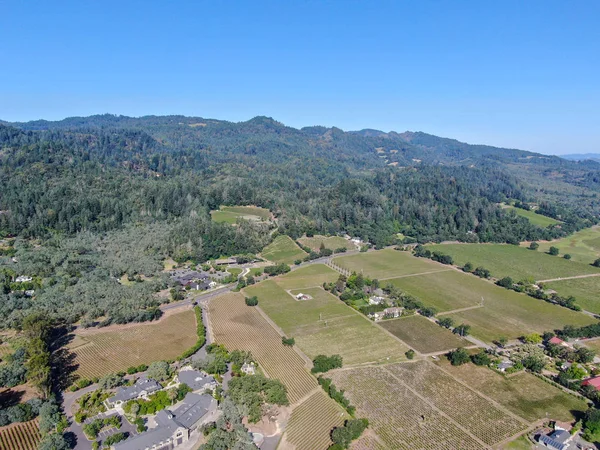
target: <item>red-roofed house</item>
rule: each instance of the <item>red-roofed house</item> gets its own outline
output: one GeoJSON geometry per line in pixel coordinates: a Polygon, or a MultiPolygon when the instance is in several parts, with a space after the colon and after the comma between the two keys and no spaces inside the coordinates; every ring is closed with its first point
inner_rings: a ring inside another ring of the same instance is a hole
{"type": "Polygon", "coordinates": [[[555,336],[556,337],[553,337],[548,341],[550,344],[559,345],[566,347],[570,347],[568,346],[570,345],[561,339],[555,336]]]}
{"type": "Polygon", "coordinates": [[[600,390],[600,376],[595,376],[597,377],[590,378],[584,381],[583,381],[582,385],[586,386],[588,385],[592,386],[598,390],[600,390]]]}

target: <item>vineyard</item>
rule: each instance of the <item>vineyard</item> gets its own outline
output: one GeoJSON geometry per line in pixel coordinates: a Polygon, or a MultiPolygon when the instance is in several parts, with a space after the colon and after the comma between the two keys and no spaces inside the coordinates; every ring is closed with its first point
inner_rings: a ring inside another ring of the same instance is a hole
{"type": "Polygon", "coordinates": [[[464,385],[433,364],[423,361],[414,363],[393,365],[385,367],[397,380],[401,380],[418,394],[444,413],[461,426],[469,431],[480,440],[490,446],[498,443],[524,430],[527,426],[525,421],[501,409],[475,391],[464,385]]]}
{"type": "Polygon", "coordinates": [[[548,417],[552,419],[568,422],[578,419],[588,407],[584,400],[568,394],[560,389],[553,386],[531,374],[524,372],[510,377],[506,377],[484,367],[476,366],[470,364],[459,366],[453,366],[441,359],[437,364],[456,378],[464,382],[469,386],[504,406],[515,414],[531,422],[548,417]]]}
{"type": "Polygon", "coordinates": [[[364,273],[364,275],[381,280],[397,277],[444,270],[449,269],[428,259],[414,257],[409,252],[405,252],[389,249],[340,257],[334,259],[335,264],[351,272],[364,273]]]}
{"type": "MultiPolygon", "coordinates": [[[[400,342],[387,334],[365,317],[350,308],[337,298],[321,288],[309,287],[290,291],[293,295],[301,292],[313,297],[307,301],[297,301],[278,284],[282,281],[278,279],[265,281],[244,290],[247,295],[256,295],[259,300],[259,306],[287,335],[295,337],[298,347],[312,359],[319,354],[339,354],[343,357],[345,366],[373,362],[396,362],[402,360],[408,348],[400,342]]],[[[281,279],[287,279],[287,275],[281,279]]]]}
{"type": "Polygon", "coordinates": [[[471,343],[454,334],[448,330],[419,315],[412,316],[379,322],[381,326],[405,342],[413,348],[418,351],[425,354],[435,352],[450,350],[455,348],[468,346],[471,343]]]}
{"type": "MultiPolygon", "coordinates": [[[[334,427],[343,425],[344,421],[348,416],[335,402],[326,395],[323,391],[318,390],[293,410],[291,417],[287,426],[284,438],[286,442],[292,445],[295,450],[326,450],[332,443],[330,436],[330,432],[334,427]]],[[[284,444],[280,448],[287,448],[284,444]]]]}
{"type": "Polygon", "coordinates": [[[279,334],[261,315],[257,309],[245,305],[244,298],[241,294],[225,294],[211,300],[209,306],[209,315],[214,341],[223,344],[230,350],[237,349],[250,351],[261,367],[269,377],[279,379],[287,388],[290,402],[294,403],[305,396],[317,386],[316,380],[307,370],[303,358],[291,348],[283,345],[279,334]]]}
{"type": "Polygon", "coordinates": [[[15,423],[4,427],[0,427],[0,449],[5,450],[36,450],[41,438],[38,426],[38,420],[36,419],[31,421],[19,423],[15,423]]]}
{"type": "Polygon", "coordinates": [[[82,377],[89,379],[124,370],[132,366],[137,366],[141,364],[148,364],[154,361],[174,359],[181,355],[186,349],[194,345],[197,339],[195,314],[190,309],[186,311],[170,315],[155,323],[130,325],[113,330],[95,330],[89,333],[85,332],[76,335],[70,346],[76,357],[75,362],[78,366],[77,373],[82,377]]]}
{"type": "Polygon", "coordinates": [[[322,243],[326,249],[335,250],[341,248],[345,248],[348,250],[355,250],[356,248],[355,244],[349,240],[339,236],[331,236],[329,237],[317,235],[313,237],[303,237],[298,239],[298,242],[316,252],[318,252],[322,243]]]}
{"type": "Polygon", "coordinates": [[[378,437],[385,448],[426,450],[434,448],[448,450],[478,450],[486,446],[460,427],[428,402],[422,399],[382,367],[365,367],[348,370],[342,370],[333,374],[332,378],[337,387],[346,391],[346,396],[357,409],[356,416],[369,418],[370,428],[378,437]]]}

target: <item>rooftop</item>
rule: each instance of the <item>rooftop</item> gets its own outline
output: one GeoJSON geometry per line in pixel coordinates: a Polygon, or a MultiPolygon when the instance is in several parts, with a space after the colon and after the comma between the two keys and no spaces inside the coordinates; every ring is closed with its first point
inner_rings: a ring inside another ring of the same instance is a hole
{"type": "Polygon", "coordinates": [[[126,401],[134,399],[138,397],[142,391],[150,392],[154,392],[162,388],[160,384],[156,381],[152,379],[140,378],[133,386],[123,387],[117,388],[116,394],[108,399],[109,402],[113,403],[117,401],[121,401],[126,402],[126,401]]]}

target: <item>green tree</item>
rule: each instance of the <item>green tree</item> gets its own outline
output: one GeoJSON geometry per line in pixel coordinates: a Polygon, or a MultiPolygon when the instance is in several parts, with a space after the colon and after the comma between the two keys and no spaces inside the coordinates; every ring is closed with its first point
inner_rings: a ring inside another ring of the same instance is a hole
{"type": "Polygon", "coordinates": [[[406,355],[407,359],[412,360],[414,358],[415,354],[414,350],[410,349],[406,352],[405,353],[405,357],[406,355]]]}
{"type": "Polygon", "coordinates": [[[491,360],[489,356],[485,351],[486,350],[481,350],[480,352],[476,354],[471,356],[471,359],[474,364],[481,366],[486,366],[490,364],[491,360]]]}
{"type": "Polygon", "coordinates": [[[572,258],[570,254],[564,254],[563,258],[567,260],[570,260],[572,258]]]}
{"type": "Polygon", "coordinates": [[[600,258],[598,258],[591,264],[596,267],[600,267],[600,258]]]}
{"type": "Polygon", "coordinates": [[[150,364],[147,370],[147,377],[159,381],[164,381],[169,378],[170,374],[170,368],[169,364],[165,361],[157,361],[150,364]]]}
{"type": "Polygon", "coordinates": [[[463,323],[459,325],[454,328],[453,333],[465,337],[463,336],[468,336],[470,332],[471,326],[463,323]]]}
{"type": "Polygon", "coordinates": [[[533,333],[523,336],[523,340],[525,343],[534,344],[538,344],[542,342],[543,340],[542,336],[536,333],[533,333]]]}
{"type": "Polygon", "coordinates": [[[473,264],[469,262],[466,262],[463,267],[462,270],[465,272],[472,272],[474,267],[473,268],[473,264]]]}
{"type": "Polygon", "coordinates": [[[551,246],[548,253],[553,256],[557,256],[559,253],[559,249],[557,247],[553,246],[551,246]]]}
{"type": "Polygon", "coordinates": [[[454,324],[454,320],[450,317],[444,317],[438,320],[438,324],[443,327],[448,329],[452,327],[454,324]]]}
{"type": "Polygon", "coordinates": [[[247,306],[257,306],[258,304],[258,300],[257,296],[253,296],[251,297],[247,297],[245,298],[245,302],[247,306]]]}
{"type": "Polygon", "coordinates": [[[529,248],[530,250],[534,250],[534,251],[538,249],[539,248],[539,244],[536,242],[534,241],[530,243],[529,248]]]}
{"type": "Polygon", "coordinates": [[[452,365],[457,366],[464,364],[470,361],[469,355],[466,349],[462,348],[459,348],[450,352],[447,355],[452,365]]]}

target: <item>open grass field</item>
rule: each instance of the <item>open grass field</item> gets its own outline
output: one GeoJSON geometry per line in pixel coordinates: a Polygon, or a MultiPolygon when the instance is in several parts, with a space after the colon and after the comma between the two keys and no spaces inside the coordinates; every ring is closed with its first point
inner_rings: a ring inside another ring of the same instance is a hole
{"type": "Polygon", "coordinates": [[[196,330],[196,321],[194,312],[190,309],[183,312],[172,314],[155,323],[137,324],[122,326],[117,326],[113,329],[87,331],[77,334],[69,346],[76,355],[75,362],[78,366],[77,373],[84,378],[100,377],[113,372],[123,371],[132,366],[137,366],[141,364],[148,364],[154,361],[173,359],[179,356],[188,348],[195,344],[197,339],[196,330]]]}
{"type": "Polygon", "coordinates": [[[333,400],[326,395],[324,391],[320,389],[314,393],[294,409],[287,426],[284,437],[284,445],[280,445],[279,448],[289,448],[285,445],[291,445],[296,450],[326,450],[333,444],[330,438],[330,432],[335,427],[343,425],[345,419],[349,418],[348,414],[333,400]]]}
{"type": "Polygon", "coordinates": [[[262,257],[270,261],[277,263],[293,264],[295,260],[304,258],[307,254],[287,235],[281,235],[276,237],[273,242],[264,248],[261,254],[262,257]]]}
{"type": "Polygon", "coordinates": [[[312,237],[304,237],[297,239],[301,244],[308,247],[317,252],[319,251],[322,243],[324,244],[325,248],[333,250],[340,248],[345,248],[349,250],[355,250],[356,246],[350,241],[342,237],[338,236],[329,236],[331,237],[317,235],[312,237]]]}
{"type": "Polygon", "coordinates": [[[251,206],[221,206],[219,210],[211,211],[212,220],[216,222],[223,222],[233,224],[235,224],[239,217],[249,220],[268,220],[270,217],[270,212],[268,209],[251,206]]]}
{"type": "Polygon", "coordinates": [[[285,289],[297,289],[301,288],[321,286],[325,283],[333,282],[337,280],[340,274],[324,264],[312,264],[293,271],[283,276],[276,277],[275,280],[278,285],[285,289]]]}
{"type": "Polygon", "coordinates": [[[419,361],[414,363],[397,364],[385,367],[395,377],[400,380],[428,401],[487,445],[494,445],[526,429],[528,423],[493,403],[467,385],[462,384],[433,364],[426,361],[419,361]]]}
{"type": "Polygon", "coordinates": [[[312,296],[311,300],[297,301],[279,284],[289,276],[295,276],[295,271],[276,280],[267,280],[245,289],[245,294],[249,296],[256,295],[259,300],[259,306],[283,331],[287,336],[294,337],[299,348],[311,358],[321,354],[339,354],[343,357],[344,365],[351,365],[372,362],[397,361],[404,359],[404,353],[409,349],[405,345],[388,335],[369,320],[346,305],[337,298],[321,288],[311,287],[292,290],[292,294],[303,293],[312,296]]]}
{"type": "Polygon", "coordinates": [[[424,317],[417,315],[401,318],[382,321],[378,323],[384,328],[421,353],[430,353],[444,351],[471,345],[471,343],[454,334],[450,331],[440,326],[433,323],[424,317]]]}
{"type": "Polygon", "coordinates": [[[576,297],[576,303],[585,310],[600,314],[600,298],[597,293],[600,293],[600,276],[598,277],[592,277],[566,280],[544,283],[545,287],[557,291],[558,294],[565,297],[572,296],[576,297]]]}
{"type": "Polygon", "coordinates": [[[31,421],[12,424],[4,427],[0,427],[0,449],[5,450],[36,450],[41,438],[39,430],[38,419],[36,419],[31,421]]]}
{"type": "Polygon", "coordinates": [[[227,272],[237,277],[238,276],[242,273],[243,269],[239,268],[235,268],[231,267],[227,269],[227,272]]]}
{"type": "Polygon", "coordinates": [[[530,211],[519,208],[510,205],[506,205],[502,207],[507,210],[511,210],[515,212],[519,216],[527,218],[531,224],[543,228],[545,228],[551,225],[555,225],[561,223],[561,222],[555,219],[535,213],[534,211],[530,211]]]}
{"type": "Polygon", "coordinates": [[[212,299],[209,304],[209,318],[214,341],[223,344],[230,350],[236,349],[250,351],[265,373],[270,377],[278,379],[286,386],[290,402],[294,403],[305,396],[318,386],[316,379],[311,375],[305,365],[304,359],[293,349],[282,344],[280,335],[267,321],[256,308],[245,305],[243,294],[235,293],[230,293],[212,299]]]}
{"type": "Polygon", "coordinates": [[[437,364],[456,378],[462,381],[472,388],[491,398],[505,407],[515,414],[529,422],[534,422],[540,419],[545,419],[548,412],[548,419],[570,422],[576,419],[574,412],[584,412],[587,408],[586,402],[564,392],[529,373],[524,372],[508,377],[499,374],[485,367],[468,364],[460,366],[453,366],[443,358],[437,364]]]}
{"type": "Polygon", "coordinates": [[[590,264],[596,259],[600,257],[600,226],[594,226],[594,227],[583,229],[567,237],[551,242],[539,242],[540,247],[538,251],[547,251],[551,246],[555,246],[560,249],[561,254],[568,253],[572,255],[572,260],[590,264]]]}
{"type": "Polygon", "coordinates": [[[539,250],[533,251],[522,247],[505,244],[437,244],[427,246],[431,250],[437,250],[453,257],[455,264],[462,266],[467,262],[471,262],[475,267],[482,266],[488,269],[494,277],[499,278],[509,276],[517,281],[530,277],[534,280],[542,280],[596,273],[600,273],[600,269],[587,264],[571,260],[566,260],[560,256],[551,256],[539,250]]]}
{"type": "Polygon", "coordinates": [[[524,435],[508,443],[503,446],[503,450],[531,450],[535,448],[534,444],[524,435]]]}
{"type": "Polygon", "coordinates": [[[334,259],[335,264],[352,272],[363,273],[372,278],[376,278],[380,280],[415,274],[443,270],[447,270],[443,266],[427,259],[414,257],[408,252],[397,251],[392,249],[384,249],[384,250],[339,257],[334,259]]]}

